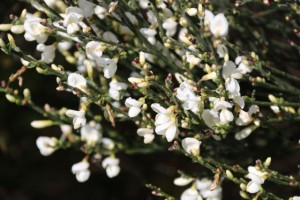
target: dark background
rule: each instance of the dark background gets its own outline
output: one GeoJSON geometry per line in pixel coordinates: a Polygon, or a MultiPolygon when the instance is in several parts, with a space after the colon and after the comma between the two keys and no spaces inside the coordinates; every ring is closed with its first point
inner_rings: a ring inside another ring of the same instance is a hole
{"type": "MultiPolygon", "coordinates": [[[[92,167],[92,175],[86,183],[78,183],[71,171],[71,166],[82,159],[83,154],[75,149],[60,150],[48,157],[41,156],[35,143],[37,137],[42,135],[53,136],[60,134],[60,130],[56,128],[50,128],[39,130],[33,129],[30,125],[31,120],[44,119],[27,107],[20,107],[8,102],[3,94],[0,94],[0,200],[63,199],[150,199],[160,199],[151,195],[151,191],[145,188],[144,184],[149,183],[159,186],[167,192],[178,197],[186,187],[175,187],[172,180],[178,176],[176,170],[183,169],[188,172],[203,172],[202,168],[192,163],[186,158],[173,152],[171,153],[166,150],[162,153],[149,155],[118,155],[121,160],[121,172],[119,176],[113,179],[109,179],[102,168],[95,163],[92,167]]],[[[300,161],[299,154],[295,153],[295,146],[288,145],[295,144],[299,136],[299,124],[295,123],[291,125],[283,124],[276,125],[267,138],[262,130],[260,142],[263,141],[271,143],[267,149],[257,147],[251,148],[251,138],[249,144],[244,143],[241,145],[249,145],[249,151],[260,154],[259,158],[273,157],[274,162],[271,168],[287,174],[292,174],[299,178],[299,173],[296,167],[300,161]],[[279,144],[287,147],[283,152],[281,148],[277,148],[279,144]],[[276,133],[279,137],[270,137],[276,133]]],[[[24,73],[24,87],[30,88],[35,102],[41,106],[47,103],[58,108],[63,106],[76,107],[78,99],[70,93],[58,93],[55,89],[57,85],[54,77],[39,76],[33,69],[24,73]]],[[[9,75],[17,70],[21,65],[18,58],[8,56],[0,52],[0,80],[6,80],[9,75]]],[[[13,13],[19,15],[22,9],[29,6],[16,1],[0,0],[0,23],[9,22],[8,16],[13,13]]],[[[223,186],[224,199],[240,199],[238,195],[239,187],[227,181],[223,186]]],[[[291,190],[286,187],[275,186],[266,184],[264,186],[285,197],[300,194],[297,190],[291,190]]],[[[20,36],[16,38],[17,44],[26,46],[26,50],[32,52],[35,47],[35,43],[28,43],[20,36]]],[[[243,162],[243,155],[239,155],[239,159],[243,162]]],[[[5,33],[0,33],[1,37],[5,37],[5,33]]],[[[253,159],[249,163],[255,164],[253,159]]]]}

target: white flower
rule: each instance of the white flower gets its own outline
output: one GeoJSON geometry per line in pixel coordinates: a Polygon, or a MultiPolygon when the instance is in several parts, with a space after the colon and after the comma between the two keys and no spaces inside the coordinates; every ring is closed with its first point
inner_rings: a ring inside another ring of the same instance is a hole
{"type": "Polygon", "coordinates": [[[204,122],[208,127],[213,128],[216,124],[220,122],[220,119],[218,115],[218,112],[214,110],[206,109],[205,109],[201,115],[202,118],[204,122]]]}
{"type": "Polygon", "coordinates": [[[201,200],[202,198],[201,196],[196,189],[193,188],[189,188],[185,190],[181,195],[180,200],[201,200]]]}
{"type": "Polygon", "coordinates": [[[147,13],[147,18],[149,23],[152,23],[150,24],[156,26],[157,24],[157,19],[153,11],[149,10],[147,13]]]}
{"type": "Polygon", "coordinates": [[[108,157],[104,159],[102,163],[102,167],[106,170],[106,173],[109,178],[112,178],[118,175],[120,171],[119,163],[119,159],[118,158],[108,157]]]}
{"type": "Polygon", "coordinates": [[[174,17],[169,17],[171,18],[166,19],[162,25],[162,26],[166,31],[166,36],[169,37],[173,37],[171,36],[175,35],[177,28],[177,22],[176,22],[174,17]]]}
{"type": "Polygon", "coordinates": [[[187,8],[186,11],[187,14],[191,16],[194,16],[198,14],[198,12],[197,8],[187,8]]]}
{"type": "Polygon", "coordinates": [[[156,43],[156,39],[155,36],[157,33],[157,31],[153,29],[147,28],[141,28],[140,31],[147,39],[150,43],[154,45],[156,43]]]}
{"type": "Polygon", "coordinates": [[[248,112],[246,112],[242,110],[240,110],[239,116],[237,120],[236,119],[236,124],[239,126],[245,126],[249,124],[249,123],[253,121],[253,119],[252,115],[258,112],[259,112],[259,107],[257,105],[254,105],[250,106],[250,107],[248,112]]]}
{"type": "Polygon", "coordinates": [[[236,56],[235,63],[237,66],[238,64],[238,69],[239,69],[242,71],[240,72],[244,74],[252,72],[253,68],[247,64],[249,63],[247,62],[245,57],[243,56],[238,56],[237,58],[236,56]]]}
{"type": "Polygon", "coordinates": [[[232,108],[232,106],[229,102],[222,100],[218,101],[216,101],[214,105],[214,110],[217,111],[221,110],[219,117],[220,117],[220,122],[223,123],[227,123],[233,121],[234,117],[231,111],[228,110],[228,108],[232,108]]]}
{"type": "Polygon", "coordinates": [[[139,2],[140,7],[143,9],[147,9],[149,7],[150,3],[150,1],[148,0],[138,0],[139,2]]]}
{"type": "Polygon", "coordinates": [[[95,14],[99,17],[97,18],[104,19],[107,13],[107,10],[105,8],[98,5],[94,8],[94,10],[95,14]]]}
{"type": "Polygon", "coordinates": [[[211,11],[205,10],[205,14],[204,23],[209,25],[210,30],[213,35],[217,37],[221,36],[226,36],[228,32],[228,27],[229,25],[227,20],[223,13],[220,13],[215,16],[213,14],[211,11]]]}
{"type": "Polygon", "coordinates": [[[78,182],[84,182],[88,180],[90,175],[89,164],[87,161],[84,160],[80,162],[74,164],[71,169],[72,173],[76,175],[76,178],[78,182]]]}
{"type": "Polygon", "coordinates": [[[219,186],[212,190],[210,188],[212,184],[212,180],[210,180],[206,178],[202,178],[201,180],[196,180],[196,187],[201,195],[201,196],[207,200],[221,200],[222,198],[222,188],[219,186]]]}
{"type": "Polygon", "coordinates": [[[117,61],[115,59],[107,58],[106,58],[101,57],[96,60],[97,65],[103,68],[104,76],[104,77],[109,78],[110,78],[116,73],[117,67],[117,61]]]}
{"type": "Polygon", "coordinates": [[[243,75],[240,69],[236,68],[236,66],[232,61],[228,61],[224,63],[224,64],[222,72],[222,75],[225,81],[225,86],[227,91],[233,96],[240,96],[240,87],[238,81],[235,79],[241,79],[243,75]]]}
{"type": "Polygon", "coordinates": [[[96,59],[101,57],[104,49],[100,42],[95,41],[91,41],[86,44],[86,54],[88,58],[92,60],[96,60],[96,59]]]}
{"type": "Polygon", "coordinates": [[[122,96],[122,92],[126,90],[128,86],[127,85],[127,84],[120,82],[115,81],[117,80],[112,80],[109,84],[109,96],[113,99],[118,101],[119,100],[120,100],[122,96]]]}
{"type": "Polygon", "coordinates": [[[25,20],[24,25],[25,32],[24,36],[27,41],[33,41],[35,40],[39,43],[45,43],[48,37],[47,30],[47,28],[41,24],[42,21],[44,21],[40,18],[33,17],[35,18],[30,18],[25,20]]]}
{"type": "Polygon", "coordinates": [[[91,17],[94,13],[94,9],[96,6],[96,5],[86,0],[78,0],[78,4],[79,8],[83,11],[83,15],[86,17],[91,17]]]}
{"type": "Polygon", "coordinates": [[[39,148],[40,152],[43,156],[48,156],[52,154],[57,148],[57,146],[58,140],[56,138],[52,137],[53,138],[42,136],[41,136],[37,138],[36,143],[37,147],[39,148]]]}
{"type": "Polygon", "coordinates": [[[24,32],[25,30],[23,25],[13,25],[11,28],[11,32],[16,34],[20,34],[24,32]]]}
{"type": "Polygon", "coordinates": [[[249,166],[248,169],[247,179],[248,178],[252,180],[247,184],[247,192],[252,193],[257,193],[261,188],[261,186],[264,182],[267,177],[268,174],[259,170],[255,167],[253,166],[249,166]]]}
{"type": "Polygon", "coordinates": [[[195,113],[198,113],[199,111],[199,106],[201,99],[199,96],[196,96],[192,88],[187,82],[188,81],[185,81],[180,84],[179,88],[176,89],[176,97],[181,101],[183,101],[183,108],[186,110],[190,110],[195,113]]]}
{"type": "Polygon", "coordinates": [[[85,78],[81,75],[76,73],[72,73],[68,75],[67,83],[71,86],[79,89],[85,91],[86,89],[87,82],[85,78]]]}
{"type": "Polygon", "coordinates": [[[77,129],[85,125],[86,123],[85,112],[81,110],[80,111],[72,110],[70,110],[70,109],[66,111],[66,115],[69,117],[73,118],[73,123],[74,129],[77,129]]]}
{"type": "Polygon", "coordinates": [[[104,148],[108,149],[109,150],[113,150],[115,146],[115,143],[109,138],[107,138],[103,137],[101,141],[102,144],[104,148]]]}
{"type": "Polygon", "coordinates": [[[143,104],[143,103],[130,97],[126,99],[125,102],[125,104],[128,108],[129,106],[128,116],[131,117],[136,117],[141,111],[141,107],[143,104]]]}
{"type": "MultiPolygon", "coordinates": [[[[189,62],[191,68],[192,67],[193,67],[201,62],[201,59],[192,54],[190,51],[187,51],[186,54],[186,60],[188,64],[189,62]]],[[[192,50],[194,52],[196,51],[195,47],[191,45],[190,44],[189,49],[192,50]]]]}
{"type": "Polygon", "coordinates": [[[155,136],[153,133],[154,132],[153,129],[147,128],[140,128],[137,130],[137,134],[142,137],[144,137],[144,143],[147,144],[152,142],[155,136]]]}
{"type": "Polygon", "coordinates": [[[38,44],[36,48],[38,51],[42,52],[41,57],[41,61],[42,61],[48,64],[53,62],[53,61],[55,57],[55,52],[56,48],[54,44],[50,45],[38,44]]]}
{"type": "Polygon", "coordinates": [[[174,114],[172,114],[171,109],[173,108],[166,109],[161,106],[157,103],[155,103],[151,105],[151,108],[157,113],[158,113],[155,118],[155,127],[156,125],[155,131],[158,135],[162,135],[166,137],[167,141],[170,142],[175,138],[179,131],[176,125],[176,119],[174,114]]]}
{"type": "Polygon", "coordinates": [[[184,150],[188,153],[196,156],[199,155],[200,149],[201,141],[198,140],[194,138],[189,137],[182,139],[182,146],[184,150]]]}
{"type": "Polygon", "coordinates": [[[181,177],[179,177],[175,179],[174,179],[173,183],[178,186],[185,186],[192,182],[194,180],[193,178],[180,176],[181,177]]]}
{"type": "Polygon", "coordinates": [[[243,129],[235,134],[235,138],[236,140],[240,140],[244,139],[250,135],[257,127],[256,125],[252,125],[254,126],[250,126],[243,129]]]}
{"type": "Polygon", "coordinates": [[[300,196],[295,196],[291,198],[293,199],[291,200],[300,200],[300,196]]]}
{"type": "Polygon", "coordinates": [[[226,46],[222,44],[218,44],[217,47],[217,52],[220,58],[224,58],[225,56],[228,52],[228,50],[226,46]]]}
{"type": "Polygon", "coordinates": [[[67,32],[68,34],[72,34],[80,30],[79,22],[80,23],[84,19],[84,15],[82,10],[80,8],[76,7],[68,7],[66,10],[66,14],[64,18],[63,25],[63,26],[67,28],[67,32]]]}
{"type": "Polygon", "coordinates": [[[83,126],[80,131],[81,136],[81,140],[86,142],[88,146],[93,146],[101,139],[102,135],[100,132],[99,128],[97,128],[96,124],[95,126],[91,126],[94,124],[90,124],[83,126]]]}

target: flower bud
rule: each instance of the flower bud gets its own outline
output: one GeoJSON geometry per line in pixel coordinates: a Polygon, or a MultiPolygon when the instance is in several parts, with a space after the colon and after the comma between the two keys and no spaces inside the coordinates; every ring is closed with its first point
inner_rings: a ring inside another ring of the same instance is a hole
{"type": "Polygon", "coordinates": [[[11,32],[15,33],[16,34],[20,34],[24,32],[24,26],[22,25],[15,25],[11,27],[11,32]]]}
{"type": "Polygon", "coordinates": [[[0,24],[0,31],[9,31],[11,29],[12,25],[13,24],[0,24]]]}
{"type": "Polygon", "coordinates": [[[243,191],[240,191],[240,196],[244,199],[251,199],[247,193],[243,191]]]}
{"type": "Polygon", "coordinates": [[[24,98],[26,99],[30,99],[31,95],[30,90],[27,88],[25,88],[23,92],[24,98]]]}
{"type": "Polygon", "coordinates": [[[264,167],[268,168],[270,166],[271,162],[271,157],[268,157],[263,164],[264,167]]]}
{"type": "Polygon", "coordinates": [[[15,45],[16,45],[15,41],[12,35],[11,34],[7,34],[8,39],[10,44],[15,45]]]}
{"type": "Polygon", "coordinates": [[[49,120],[35,120],[37,121],[32,121],[31,124],[32,127],[37,129],[44,128],[48,127],[53,125],[53,121],[49,120]]]}
{"type": "Polygon", "coordinates": [[[16,98],[13,96],[9,94],[6,94],[5,96],[7,100],[13,103],[17,102],[16,101],[16,98]]]}
{"type": "Polygon", "coordinates": [[[0,38],[0,47],[2,48],[6,48],[6,45],[2,38],[0,38]]]}
{"type": "Polygon", "coordinates": [[[226,175],[229,179],[233,179],[234,177],[231,171],[230,170],[226,170],[226,175]]]}

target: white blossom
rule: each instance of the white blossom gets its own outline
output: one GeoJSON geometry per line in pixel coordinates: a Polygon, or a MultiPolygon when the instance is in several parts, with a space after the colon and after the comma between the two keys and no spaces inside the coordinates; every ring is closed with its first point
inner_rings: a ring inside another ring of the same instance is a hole
{"type": "Polygon", "coordinates": [[[137,130],[137,134],[142,137],[144,137],[144,143],[147,144],[152,142],[155,136],[153,133],[154,132],[153,129],[149,128],[140,128],[137,130]]]}
{"type": "Polygon", "coordinates": [[[84,19],[84,15],[82,10],[80,8],[76,7],[68,7],[66,10],[66,14],[64,18],[63,25],[63,26],[67,28],[67,32],[68,34],[72,34],[80,30],[79,22],[80,22],[84,19]]]}
{"type": "Polygon", "coordinates": [[[105,8],[98,5],[94,8],[95,15],[96,14],[97,15],[99,19],[104,19],[107,13],[107,10],[105,8]]]}
{"type": "Polygon", "coordinates": [[[187,82],[188,81],[185,81],[180,84],[179,88],[176,89],[176,96],[179,100],[183,102],[183,108],[186,110],[190,110],[195,113],[198,113],[199,111],[199,106],[201,99],[199,96],[196,96],[192,88],[187,82]]]}
{"type": "Polygon", "coordinates": [[[167,37],[171,37],[174,36],[177,30],[177,23],[174,17],[171,17],[167,19],[163,22],[162,26],[166,31],[166,35],[167,37]]]}
{"type": "Polygon", "coordinates": [[[85,125],[86,123],[85,112],[82,110],[78,111],[74,110],[70,110],[70,109],[66,111],[66,115],[71,118],[73,118],[73,123],[74,129],[77,129],[85,125]]]}
{"type": "Polygon", "coordinates": [[[218,186],[212,190],[210,188],[212,184],[212,180],[210,180],[206,178],[202,178],[201,180],[196,180],[196,187],[201,195],[201,196],[207,200],[221,200],[222,198],[222,188],[219,186],[218,186]]]}
{"type": "Polygon", "coordinates": [[[253,68],[250,66],[249,65],[247,61],[246,62],[246,57],[242,56],[237,56],[235,60],[235,64],[238,65],[238,69],[239,69],[242,71],[240,72],[244,74],[252,72],[253,68]]]}
{"type": "Polygon", "coordinates": [[[71,170],[74,175],[75,173],[76,178],[78,182],[84,182],[88,180],[90,175],[89,164],[87,161],[83,160],[83,161],[76,163],[72,166],[71,170]]]}
{"type": "Polygon", "coordinates": [[[224,58],[225,56],[228,52],[228,50],[226,46],[222,44],[218,44],[217,47],[217,52],[220,58],[224,58]]]}
{"type": "Polygon", "coordinates": [[[140,7],[143,9],[147,9],[149,7],[150,3],[150,1],[148,0],[138,0],[139,2],[140,7]]]}
{"type": "Polygon", "coordinates": [[[247,127],[239,131],[235,134],[235,138],[236,140],[240,140],[244,139],[250,135],[257,127],[256,125],[252,125],[252,126],[247,127]]]}
{"type": "Polygon", "coordinates": [[[252,193],[257,193],[261,188],[261,186],[264,182],[267,177],[268,174],[266,172],[262,172],[262,171],[257,169],[257,168],[253,166],[249,166],[248,169],[247,179],[248,178],[252,180],[247,184],[247,192],[252,193]]]}
{"type": "Polygon", "coordinates": [[[102,135],[99,129],[100,127],[93,123],[91,123],[82,127],[80,131],[81,136],[81,140],[86,142],[88,146],[93,146],[98,143],[102,136],[102,135]]]}
{"type": "Polygon", "coordinates": [[[149,10],[147,13],[147,17],[148,21],[151,25],[157,26],[157,21],[158,23],[156,16],[153,11],[149,10]]]}
{"type": "Polygon", "coordinates": [[[178,186],[185,186],[192,182],[194,180],[193,178],[180,176],[181,177],[179,177],[175,179],[174,179],[173,183],[178,186]]]}
{"type": "Polygon", "coordinates": [[[157,31],[153,29],[147,28],[141,28],[140,31],[147,39],[150,43],[154,45],[156,43],[156,39],[155,36],[157,33],[157,31]]]}
{"type": "Polygon", "coordinates": [[[91,17],[94,13],[94,9],[96,6],[96,5],[86,0],[78,0],[78,4],[79,8],[83,11],[83,15],[86,17],[91,17]]]}
{"type": "Polygon", "coordinates": [[[121,82],[117,82],[119,81],[113,79],[109,84],[109,96],[113,99],[118,101],[119,100],[122,98],[122,94],[127,88],[128,87],[127,84],[121,82]]]}
{"type": "Polygon", "coordinates": [[[68,75],[67,84],[71,86],[79,89],[85,91],[86,89],[87,82],[85,78],[81,75],[76,73],[71,73],[68,75]]]}
{"type": "Polygon", "coordinates": [[[202,198],[201,196],[195,188],[189,188],[185,190],[181,195],[180,200],[201,200],[202,198]]]}
{"type": "Polygon", "coordinates": [[[223,13],[220,13],[215,16],[214,15],[211,11],[207,10],[205,10],[205,14],[204,23],[209,25],[209,28],[211,32],[214,36],[219,37],[226,36],[228,32],[228,27],[229,25],[227,20],[223,13]]]}
{"type": "Polygon", "coordinates": [[[36,48],[38,51],[42,52],[41,57],[41,61],[42,61],[48,64],[52,63],[55,57],[55,52],[56,48],[54,44],[50,45],[38,44],[36,48]]]}
{"type": "Polygon", "coordinates": [[[98,66],[102,67],[103,68],[104,76],[104,77],[109,78],[111,78],[116,73],[117,67],[117,61],[114,59],[102,57],[98,58],[97,58],[96,62],[98,66]]]}
{"type": "Polygon", "coordinates": [[[103,53],[104,47],[102,46],[100,42],[95,41],[91,41],[86,44],[86,54],[89,59],[96,60],[96,59],[101,57],[103,53]]]}
{"type": "Polygon", "coordinates": [[[32,41],[36,40],[39,43],[45,43],[48,37],[47,28],[40,23],[44,21],[40,18],[34,17],[33,18],[29,18],[24,21],[24,26],[25,32],[24,36],[27,41],[32,41]]]}
{"type": "Polygon", "coordinates": [[[166,109],[157,103],[155,103],[151,105],[151,107],[157,114],[155,118],[155,127],[156,125],[155,131],[158,135],[162,135],[166,137],[167,141],[170,142],[176,137],[179,131],[176,124],[176,118],[174,114],[171,112],[172,108],[166,109]]]}
{"type": "Polygon", "coordinates": [[[220,119],[217,111],[208,109],[205,109],[201,115],[201,116],[205,123],[208,127],[213,128],[216,124],[220,122],[220,119]]]}
{"type": "Polygon", "coordinates": [[[106,173],[109,178],[112,178],[118,175],[120,171],[119,163],[119,159],[117,158],[112,157],[108,157],[104,159],[102,163],[102,167],[106,170],[106,173]]]}
{"type": "Polygon", "coordinates": [[[40,152],[43,156],[48,156],[52,154],[57,148],[57,146],[58,140],[56,139],[58,138],[41,136],[37,138],[36,143],[37,147],[39,148],[40,152]]]}
{"type": "Polygon", "coordinates": [[[220,111],[219,118],[220,118],[220,122],[223,123],[227,123],[233,121],[234,117],[231,111],[228,110],[228,108],[232,108],[231,102],[230,104],[229,102],[222,100],[218,101],[217,100],[214,104],[214,110],[216,111],[220,111]]]}
{"type": "Polygon", "coordinates": [[[187,137],[182,140],[182,146],[184,150],[188,153],[196,156],[199,155],[200,149],[201,141],[198,140],[194,138],[190,137],[187,137]]]}
{"type": "Polygon", "coordinates": [[[224,63],[224,64],[222,72],[222,75],[225,81],[225,85],[226,89],[231,95],[232,97],[235,96],[240,96],[240,86],[237,80],[237,79],[241,79],[243,75],[241,70],[237,68],[235,64],[231,61],[228,61],[224,63]]]}
{"type": "Polygon", "coordinates": [[[253,120],[253,119],[252,115],[257,113],[258,111],[259,113],[259,107],[256,105],[251,105],[248,112],[246,112],[242,110],[240,110],[239,116],[236,120],[236,124],[239,126],[245,126],[252,122],[253,120]]]}
{"type": "Polygon", "coordinates": [[[130,97],[126,99],[125,102],[125,104],[128,108],[129,106],[128,116],[131,117],[136,117],[141,111],[141,107],[143,104],[143,103],[130,97]]]}

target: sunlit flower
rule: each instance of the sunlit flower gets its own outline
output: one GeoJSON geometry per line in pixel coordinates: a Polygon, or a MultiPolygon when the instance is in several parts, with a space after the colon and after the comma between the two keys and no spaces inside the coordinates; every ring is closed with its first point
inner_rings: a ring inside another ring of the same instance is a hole
{"type": "Polygon", "coordinates": [[[200,149],[201,141],[200,141],[196,139],[191,137],[187,137],[182,140],[182,146],[184,150],[188,153],[196,156],[199,155],[200,149]]]}
{"type": "Polygon", "coordinates": [[[86,54],[89,59],[96,60],[96,59],[101,57],[103,52],[104,48],[101,44],[100,42],[95,41],[91,41],[86,44],[86,54]]]}
{"type": "Polygon", "coordinates": [[[198,189],[193,188],[189,188],[185,190],[181,195],[180,200],[201,200],[202,198],[198,191],[196,190],[198,189]]]}
{"type": "Polygon", "coordinates": [[[117,100],[117,101],[121,99],[123,93],[127,88],[128,87],[127,84],[121,82],[117,82],[119,81],[113,79],[109,84],[109,95],[112,99],[117,100]]]}
{"type": "Polygon", "coordinates": [[[208,10],[205,11],[205,16],[204,23],[209,25],[210,30],[213,35],[217,37],[219,37],[226,36],[228,32],[228,27],[229,25],[227,20],[223,13],[220,13],[215,16],[214,16],[212,12],[208,10]]]}
{"type": "Polygon", "coordinates": [[[86,142],[88,146],[93,146],[98,143],[102,136],[102,135],[99,129],[101,128],[95,124],[91,123],[82,127],[80,131],[81,136],[81,140],[86,142]]]}
{"type": "Polygon", "coordinates": [[[117,61],[114,59],[102,57],[98,58],[96,60],[97,65],[103,68],[104,76],[104,77],[109,78],[111,78],[116,73],[117,67],[117,61]]]}
{"type": "Polygon", "coordinates": [[[228,61],[224,63],[224,64],[222,72],[222,75],[225,81],[225,86],[227,91],[233,96],[239,96],[240,94],[240,86],[237,80],[237,79],[241,79],[243,75],[241,70],[237,68],[235,64],[231,61],[228,61]]]}
{"type": "Polygon", "coordinates": [[[162,135],[166,137],[167,141],[170,142],[175,138],[179,131],[176,124],[176,118],[174,114],[172,113],[171,108],[167,109],[164,108],[157,103],[155,103],[151,105],[151,107],[157,114],[155,118],[155,127],[156,125],[155,131],[158,135],[162,135]]]}
{"type": "Polygon", "coordinates": [[[55,57],[55,52],[56,48],[54,44],[50,45],[38,44],[36,48],[38,51],[42,52],[41,57],[41,61],[42,61],[48,64],[53,62],[53,61],[55,57]]]}
{"type": "Polygon", "coordinates": [[[128,116],[131,117],[136,117],[141,111],[141,107],[143,104],[143,103],[130,97],[126,99],[125,102],[125,104],[128,108],[129,106],[128,116]]]}
{"type": "Polygon", "coordinates": [[[82,10],[80,8],[76,7],[68,7],[66,10],[66,14],[64,18],[63,25],[63,26],[67,28],[67,32],[68,34],[72,34],[80,30],[80,28],[79,24],[84,18],[84,14],[82,10]]]}
{"type": "Polygon", "coordinates": [[[266,179],[268,174],[266,172],[262,172],[262,171],[257,169],[257,168],[253,166],[249,166],[248,169],[247,179],[248,178],[252,180],[247,184],[247,192],[252,193],[256,193],[261,189],[261,185],[263,184],[266,179]]]}
{"type": "Polygon", "coordinates": [[[47,30],[47,28],[40,23],[44,21],[40,18],[34,17],[33,18],[29,18],[25,20],[24,25],[25,32],[24,36],[27,41],[32,41],[36,40],[39,43],[45,43],[48,37],[47,30]]]}
{"type": "Polygon", "coordinates": [[[166,31],[166,36],[170,37],[174,36],[177,30],[177,23],[174,17],[171,17],[167,19],[163,22],[162,26],[166,31]]]}
{"type": "Polygon", "coordinates": [[[179,88],[176,89],[176,97],[183,102],[183,108],[186,110],[190,110],[195,113],[198,113],[199,109],[199,106],[201,99],[199,96],[196,96],[191,86],[185,81],[180,84],[179,88]]]}
{"type": "Polygon", "coordinates": [[[77,129],[85,125],[86,123],[85,112],[81,110],[80,111],[72,110],[70,110],[70,109],[66,111],[66,115],[71,118],[73,118],[73,123],[74,129],[77,129]]]}
{"type": "Polygon", "coordinates": [[[86,89],[87,82],[85,78],[81,75],[76,73],[71,73],[68,75],[67,84],[71,86],[79,89],[85,91],[86,89]]]}

